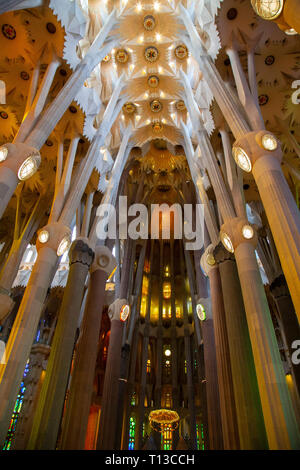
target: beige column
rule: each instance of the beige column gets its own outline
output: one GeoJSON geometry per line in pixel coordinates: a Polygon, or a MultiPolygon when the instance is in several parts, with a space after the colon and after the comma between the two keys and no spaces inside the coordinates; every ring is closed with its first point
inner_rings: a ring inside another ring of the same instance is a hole
{"type": "Polygon", "coordinates": [[[35,264],[8,341],[6,351],[7,364],[0,367],[0,444],[4,442],[8,428],[13,408],[18,394],[19,388],[36,331],[48,288],[54,276],[54,271],[58,257],[57,251],[63,239],[69,239],[71,235],[69,229],[61,224],[55,223],[44,228],[49,235],[48,241],[43,244],[37,241],[38,258],[35,264]]]}
{"type": "Polygon", "coordinates": [[[115,260],[107,247],[97,247],[94,261],[91,268],[91,275],[88,294],[83,321],[76,351],[67,403],[62,425],[62,435],[60,448],[64,450],[83,450],[85,442],[88,421],[93,389],[93,384],[97,358],[97,347],[100,333],[106,282],[107,278],[116,266],[115,260]]]}
{"type": "Polygon", "coordinates": [[[292,194],[282,172],[280,163],[282,158],[282,154],[279,143],[273,135],[266,131],[249,133],[235,142],[233,149],[234,154],[238,157],[243,151],[249,161],[249,171],[252,170],[265,210],[281,263],[299,321],[300,315],[300,214],[292,194]],[[272,145],[276,146],[273,151],[264,148],[264,142],[268,142],[272,145]]]}
{"type": "Polygon", "coordinates": [[[241,218],[236,218],[225,223],[221,228],[221,238],[230,251],[234,251],[242,290],[257,377],[266,430],[270,449],[298,449],[300,444],[299,432],[287,386],[268,305],[256,259],[255,250],[257,239],[254,229],[250,230],[248,221],[241,218]],[[245,225],[248,229],[245,233],[245,225]]]}
{"type": "Polygon", "coordinates": [[[234,255],[226,250],[221,243],[214,250],[214,258],[219,267],[221,280],[227,328],[231,367],[239,433],[240,446],[241,450],[252,450],[267,449],[268,447],[259,393],[254,362],[242,294],[234,255]]]}

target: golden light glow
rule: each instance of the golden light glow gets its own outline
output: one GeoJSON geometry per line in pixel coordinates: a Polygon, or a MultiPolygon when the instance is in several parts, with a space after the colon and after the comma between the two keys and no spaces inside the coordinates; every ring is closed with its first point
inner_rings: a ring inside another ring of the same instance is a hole
{"type": "Polygon", "coordinates": [[[165,282],[163,285],[163,295],[165,299],[170,299],[171,297],[171,291],[172,293],[171,287],[171,283],[169,282],[165,282]]]}
{"type": "Polygon", "coordinates": [[[231,240],[229,236],[229,235],[224,232],[221,232],[220,235],[221,241],[224,246],[228,251],[232,253],[234,252],[234,248],[231,240]]]}
{"type": "Polygon", "coordinates": [[[60,257],[61,256],[68,251],[71,245],[71,238],[70,240],[69,236],[65,236],[61,242],[59,246],[57,251],[57,255],[60,257]]]}
{"type": "Polygon", "coordinates": [[[238,166],[246,172],[251,172],[252,168],[251,162],[248,156],[244,150],[242,148],[238,147],[233,147],[233,156],[238,166]]]}
{"type": "Polygon", "coordinates": [[[248,225],[245,225],[242,230],[243,237],[248,240],[252,239],[254,235],[254,231],[252,226],[248,225]]]}
{"type": "Polygon", "coordinates": [[[8,151],[7,147],[3,146],[0,149],[0,162],[1,162],[5,161],[8,155],[8,151]]]}
{"type": "Polygon", "coordinates": [[[278,147],[278,143],[276,138],[271,134],[265,134],[262,138],[262,143],[263,147],[267,150],[272,151],[276,150],[278,147]]]}
{"type": "Polygon", "coordinates": [[[284,0],[251,0],[251,3],[256,13],[261,17],[266,20],[273,20],[277,18],[282,12],[284,4],[284,0]]]}
{"type": "Polygon", "coordinates": [[[120,311],[120,320],[124,322],[128,319],[130,312],[130,306],[128,304],[124,304],[126,305],[123,305],[120,311]]]}
{"type": "Polygon", "coordinates": [[[44,244],[48,241],[50,236],[48,231],[47,230],[43,230],[39,233],[38,237],[38,241],[39,239],[40,243],[44,244]]]}
{"type": "Polygon", "coordinates": [[[164,353],[166,357],[170,357],[171,355],[171,350],[170,349],[166,349],[164,353]]]}
{"type": "Polygon", "coordinates": [[[202,304],[198,304],[196,307],[196,312],[198,317],[200,321],[205,321],[206,319],[206,312],[204,306],[202,304]]]}
{"type": "Polygon", "coordinates": [[[23,181],[27,180],[33,176],[37,171],[39,167],[40,163],[40,159],[39,155],[32,155],[25,160],[21,166],[18,172],[18,176],[19,180],[23,181]]]}

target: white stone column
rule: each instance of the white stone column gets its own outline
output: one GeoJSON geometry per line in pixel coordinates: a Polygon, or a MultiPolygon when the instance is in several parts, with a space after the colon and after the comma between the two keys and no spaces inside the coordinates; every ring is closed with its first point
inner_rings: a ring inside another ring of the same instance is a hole
{"type": "Polygon", "coordinates": [[[35,335],[48,288],[54,275],[54,268],[58,259],[57,250],[62,240],[66,237],[71,237],[70,229],[58,223],[55,223],[44,228],[49,234],[49,240],[44,244],[37,242],[38,257],[33,269],[32,273],[11,332],[6,349],[6,356],[7,364],[0,367],[0,446],[5,440],[11,417],[13,408],[15,403],[26,364],[35,335]]]}
{"type": "Polygon", "coordinates": [[[246,239],[243,235],[243,228],[250,223],[244,218],[236,218],[225,223],[221,228],[221,236],[226,234],[232,243],[231,251],[234,251],[242,290],[254,360],[266,430],[270,449],[299,449],[300,441],[299,431],[287,386],[269,309],[256,258],[255,249],[257,238],[253,228],[252,238],[246,239]]]}
{"type": "Polygon", "coordinates": [[[272,233],[280,260],[287,282],[298,318],[300,320],[300,216],[298,208],[281,169],[281,164],[282,154],[279,142],[277,142],[278,147],[274,151],[266,150],[263,146],[263,139],[265,135],[271,136],[275,143],[276,138],[266,131],[252,132],[237,140],[234,144],[234,149],[241,149],[247,156],[250,161],[252,172],[256,182],[264,207],[272,233]]]}

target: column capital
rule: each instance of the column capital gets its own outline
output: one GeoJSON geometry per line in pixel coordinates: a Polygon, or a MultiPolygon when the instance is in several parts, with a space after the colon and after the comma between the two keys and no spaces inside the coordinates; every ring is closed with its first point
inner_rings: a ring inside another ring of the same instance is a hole
{"type": "Polygon", "coordinates": [[[234,253],[235,249],[240,245],[246,243],[251,244],[255,248],[257,244],[257,233],[255,228],[246,218],[240,217],[236,217],[223,224],[220,231],[220,235],[221,241],[224,246],[229,252],[234,253]]]}
{"type": "Polygon", "coordinates": [[[117,266],[116,260],[109,249],[105,246],[97,246],[95,250],[95,257],[93,263],[91,267],[91,273],[95,272],[93,271],[101,270],[106,272],[109,277],[117,266]]]}
{"type": "Polygon", "coordinates": [[[215,268],[217,265],[216,266],[216,261],[214,255],[214,245],[210,244],[206,249],[202,256],[200,260],[200,265],[206,276],[208,276],[211,270],[215,268]]]}
{"type": "Polygon", "coordinates": [[[80,263],[89,267],[90,267],[94,259],[95,254],[93,250],[90,245],[88,238],[78,238],[73,241],[69,253],[70,266],[76,263],[80,263]]]}
{"type": "Polygon", "coordinates": [[[125,299],[117,299],[109,306],[108,313],[109,317],[111,321],[111,322],[115,320],[119,321],[124,322],[126,321],[128,317],[130,312],[130,308],[127,300],[125,299]]]}
{"type": "Polygon", "coordinates": [[[281,144],[272,132],[265,130],[260,130],[247,133],[235,141],[233,145],[233,155],[239,167],[240,167],[245,171],[250,173],[258,160],[263,157],[270,156],[274,159],[274,165],[276,161],[278,166],[282,160],[282,156],[281,144]]]}
{"type": "Polygon", "coordinates": [[[38,231],[38,239],[36,245],[37,251],[41,250],[42,248],[47,247],[51,249],[57,253],[57,256],[61,256],[64,252],[68,250],[71,244],[71,231],[69,227],[60,222],[54,222],[47,225],[38,231]]]}
{"type": "Polygon", "coordinates": [[[31,175],[20,179],[27,179],[39,168],[41,161],[41,156],[39,151],[35,148],[23,143],[15,142],[17,143],[6,143],[0,147],[1,155],[1,161],[0,166],[5,167],[9,169],[15,173],[18,177],[23,164],[27,160],[32,156],[32,168],[31,173],[24,172],[29,175],[31,175]]]}

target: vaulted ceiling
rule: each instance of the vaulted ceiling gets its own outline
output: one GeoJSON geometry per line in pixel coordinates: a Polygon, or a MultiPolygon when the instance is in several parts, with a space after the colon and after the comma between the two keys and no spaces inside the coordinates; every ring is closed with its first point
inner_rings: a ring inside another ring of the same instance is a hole
{"type": "MultiPolygon", "coordinates": [[[[190,179],[182,150],[175,147],[183,144],[180,129],[180,119],[187,124],[192,136],[193,128],[185,105],[180,73],[181,69],[185,72],[192,87],[207,130],[217,153],[222,149],[218,128],[223,122],[223,118],[196,63],[185,44],[185,33],[177,7],[179,0],[45,0],[44,6],[0,15],[0,79],[6,82],[7,105],[0,105],[0,144],[12,140],[24,116],[30,81],[36,67],[40,65],[42,72],[39,78],[40,82],[47,66],[56,56],[62,59],[47,102],[54,99],[100,30],[108,13],[117,8],[120,13],[119,21],[111,35],[117,39],[116,45],[94,71],[42,149],[42,165],[40,170],[23,188],[28,196],[30,208],[30,195],[46,190],[50,193],[54,188],[58,136],[64,135],[67,140],[75,128],[81,135],[77,163],[83,158],[119,77],[123,74],[126,85],[123,92],[126,98],[126,102],[112,129],[106,144],[110,156],[114,158],[126,126],[132,124],[134,145],[141,148],[137,161],[139,165],[130,173],[133,183],[143,171],[149,184],[156,184],[156,175],[162,172],[161,180],[178,185],[183,173],[186,180],[190,179]]],[[[287,36],[273,23],[264,21],[256,16],[248,0],[202,0],[181,0],[192,14],[199,33],[206,42],[208,49],[225,81],[234,89],[235,85],[226,49],[234,41],[237,45],[244,70],[247,71],[247,43],[255,43],[255,59],[260,107],[268,129],[276,133],[282,142],[285,156],[284,170],[291,189],[295,191],[300,164],[285,130],[289,128],[298,146],[300,141],[300,107],[291,102],[292,82],[299,77],[300,55],[300,36],[287,36]]],[[[244,175],[245,196],[248,201],[260,199],[252,176],[244,175]]],[[[105,181],[95,168],[87,191],[105,190],[105,181]]],[[[11,202],[6,214],[9,222],[15,215],[15,197],[11,202]]]]}

